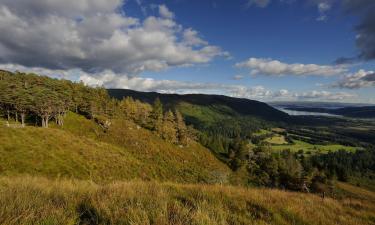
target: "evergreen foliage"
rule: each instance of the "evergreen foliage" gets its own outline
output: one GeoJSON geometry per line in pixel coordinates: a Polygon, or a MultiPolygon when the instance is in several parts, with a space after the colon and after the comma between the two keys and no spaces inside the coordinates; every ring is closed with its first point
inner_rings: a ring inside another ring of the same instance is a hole
{"type": "Polygon", "coordinates": [[[174,144],[188,145],[189,140],[194,139],[188,132],[181,114],[176,115],[171,111],[167,111],[163,115],[163,105],[158,97],[152,106],[129,97],[119,100],[110,98],[105,88],[99,87],[90,87],[86,86],[82,83],[75,83],[70,81],[53,79],[43,76],[39,76],[35,74],[27,74],[18,72],[14,73],[4,71],[0,71],[0,111],[8,121],[14,119],[15,123],[20,121],[22,128],[27,123],[49,128],[50,120],[53,118],[58,126],[63,126],[65,116],[68,111],[73,111],[97,122],[104,130],[108,130],[115,119],[127,119],[131,120],[140,126],[154,131],[165,140],[174,144]]]}

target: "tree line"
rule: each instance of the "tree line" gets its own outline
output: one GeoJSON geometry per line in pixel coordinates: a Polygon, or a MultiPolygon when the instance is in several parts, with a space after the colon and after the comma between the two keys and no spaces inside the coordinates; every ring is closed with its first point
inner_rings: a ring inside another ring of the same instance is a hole
{"type": "Polygon", "coordinates": [[[109,97],[106,89],[102,87],[89,87],[80,82],[74,82],[66,80],[59,80],[31,73],[0,71],[0,111],[8,121],[12,120],[18,123],[23,127],[27,124],[31,124],[43,127],[48,129],[51,119],[59,126],[63,126],[65,117],[67,112],[71,111],[84,116],[95,121],[105,129],[110,129],[111,123],[119,119],[127,119],[131,120],[140,126],[153,131],[163,139],[174,144],[187,145],[189,141],[194,138],[192,128],[187,126],[180,112],[176,110],[164,110],[163,106],[159,99],[156,99],[153,105],[141,102],[130,97],[119,100],[109,97]]]}
{"type": "Polygon", "coordinates": [[[375,179],[375,150],[370,148],[366,150],[358,150],[354,152],[349,152],[344,150],[307,156],[302,152],[293,152],[286,150],[279,152],[274,151],[266,145],[253,146],[247,141],[238,137],[229,144],[228,163],[234,171],[239,171],[244,168],[248,179],[248,184],[293,190],[297,191],[328,192],[332,191],[332,180],[336,179],[340,181],[347,182],[353,177],[371,179],[375,179]]]}

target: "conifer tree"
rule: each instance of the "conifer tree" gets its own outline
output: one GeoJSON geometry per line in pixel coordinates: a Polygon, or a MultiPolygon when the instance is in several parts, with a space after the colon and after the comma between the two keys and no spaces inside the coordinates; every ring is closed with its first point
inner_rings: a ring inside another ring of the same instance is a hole
{"type": "Polygon", "coordinates": [[[164,115],[164,117],[162,127],[162,138],[169,142],[176,144],[177,142],[177,132],[176,128],[175,117],[172,111],[170,110],[168,110],[164,115]]]}
{"type": "Polygon", "coordinates": [[[188,143],[188,132],[187,127],[184,121],[183,117],[179,111],[177,109],[175,112],[176,123],[177,133],[177,139],[179,144],[186,146],[188,143]]]}
{"type": "Polygon", "coordinates": [[[152,129],[158,133],[160,134],[162,133],[163,121],[163,106],[159,98],[156,98],[153,104],[153,108],[151,113],[152,125],[152,129]]]}

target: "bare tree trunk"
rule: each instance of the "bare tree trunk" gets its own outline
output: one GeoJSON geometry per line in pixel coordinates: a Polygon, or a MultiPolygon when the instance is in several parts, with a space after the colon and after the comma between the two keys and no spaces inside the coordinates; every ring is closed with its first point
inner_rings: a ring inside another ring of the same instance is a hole
{"type": "Polygon", "coordinates": [[[59,126],[63,126],[64,119],[64,115],[65,114],[61,113],[59,115],[59,126]]]}
{"type": "Polygon", "coordinates": [[[7,120],[9,123],[10,119],[10,111],[11,110],[7,109],[7,120]]]}
{"type": "Polygon", "coordinates": [[[21,115],[21,123],[22,127],[25,127],[25,113],[21,113],[20,117],[21,115]]]}
{"type": "Polygon", "coordinates": [[[44,129],[45,125],[45,121],[44,116],[41,117],[42,126],[44,129]]]}
{"type": "Polygon", "coordinates": [[[45,118],[45,128],[48,128],[49,126],[49,118],[48,114],[45,118]]]}
{"type": "Polygon", "coordinates": [[[18,112],[16,110],[15,115],[15,122],[18,123],[18,112]]]}

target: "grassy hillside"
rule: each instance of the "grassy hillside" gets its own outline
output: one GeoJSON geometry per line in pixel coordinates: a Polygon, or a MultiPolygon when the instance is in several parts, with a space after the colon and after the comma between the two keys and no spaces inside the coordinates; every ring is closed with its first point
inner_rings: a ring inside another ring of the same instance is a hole
{"type": "Polygon", "coordinates": [[[338,200],[327,198],[323,199],[316,195],[288,192],[266,189],[246,189],[235,187],[223,186],[170,184],[172,183],[117,182],[105,185],[98,185],[87,182],[71,180],[49,180],[44,178],[26,177],[9,178],[3,177],[0,180],[0,223],[9,225],[16,224],[155,224],[187,225],[192,224],[202,225],[251,224],[302,224],[306,225],[337,224],[345,225],[366,224],[375,224],[375,195],[359,188],[351,186],[343,187],[361,195],[357,200],[356,195],[338,200]]]}
{"type": "Polygon", "coordinates": [[[194,143],[187,147],[181,147],[167,143],[149,131],[143,129],[128,121],[116,122],[106,133],[93,122],[71,112],[67,117],[63,128],[48,128],[48,129],[33,127],[17,128],[7,127],[0,123],[0,174],[5,175],[27,174],[52,177],[71,177],[79,179],[89,179],[98,182],[106,182],[114,180],[124,180],[135,179],[184,182],[225,182],[229,173],[229,169],[215,158],[209,151],[198,144],[194,143]]]}

